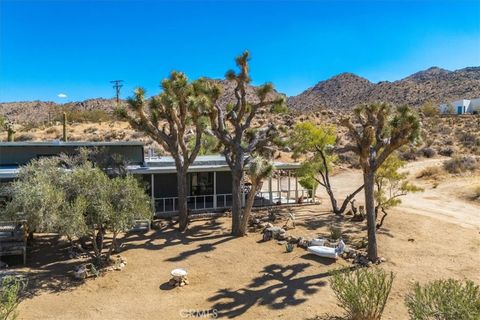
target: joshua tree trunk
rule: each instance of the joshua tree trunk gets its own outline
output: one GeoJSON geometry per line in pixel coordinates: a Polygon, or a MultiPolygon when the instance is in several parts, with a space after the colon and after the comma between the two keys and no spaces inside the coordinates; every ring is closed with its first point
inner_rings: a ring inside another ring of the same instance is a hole
{"type": "Polygon", "coordinates": [[[364,168],[364,175],[365,197],[366,213],[368,233],[368,259],[371,261],[376,261],[378,258],[377,246],[376,235],[376,220],[375,211],[374,188],[374,177],[375,173],[368,168],[364,168]]]}
{"type": "Polygon", "coordinates": [[[243,176],[243,172],[240,170],[233,170],[232,173],[232,234],[236,236],[243,236],[247,230],[244,228],[242,228],[242,193],[241,184],[243,176]]]}
{"type": "Polygon", "coordinates": [[[177,176],[178,190],[178,205],[179,227],[179,231],[184,232],[188,225],[188,209],[187,198],[188,190],[187,175],[187,171],[182,169],[178,170],[177,168],[178,172],[177,176]]]}
{"type": "Polygon", "coordinates": [[[260,184],[256,184],[254,183],[247,197],[245,205],[243,210],[242,223],[242,227],[244,230],[244,234],[246,234],[248,222],[254,203],[257,192],[261,189],[262,185],[260,182],[260,184]]]}

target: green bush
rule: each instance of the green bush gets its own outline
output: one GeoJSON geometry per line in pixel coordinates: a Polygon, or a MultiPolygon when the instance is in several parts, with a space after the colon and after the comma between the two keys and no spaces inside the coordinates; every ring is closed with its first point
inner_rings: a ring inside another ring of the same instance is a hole
{"type": "Polygon", "coordinates": [[[25,282],[17,277],[11,276],[6,276],[1,280],[0,297],[0,319],[4,320],[13,319],[17,318],[16,308],[19,302],[19,295],[21,291],[25,286],[25,282]]]}
{"type": "Polygon", "coordinates": [[[339,302],[339,306],[346,311],[346,318],[352,320],[380,320],[392,287],[394,276],[392,272],[388,273],[381,269],[377,268],[364,268],[351,271],[335,271],[330,280],[331,286],[339,302]]]}
{"type": "Polygon", "coordinates": [[[411,319],[414,320],[476,320],[480,319],[480,288],[471,281],[462,282],[457,280],[449,279],[447,280],[438,280],[428,283],[423,287],[418,283],[415,284],[411,293],[407,295],[405,302],[411,319]]]}

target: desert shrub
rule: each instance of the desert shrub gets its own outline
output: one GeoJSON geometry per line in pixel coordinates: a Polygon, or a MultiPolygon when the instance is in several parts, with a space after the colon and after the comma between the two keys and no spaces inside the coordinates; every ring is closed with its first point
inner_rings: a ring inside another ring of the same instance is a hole
{"type": "Polygon", "coordinates": [[[356,320],[380,320],[391,290],[394,277],[392,272],[388,273],[381,269],[377,268],[363,268],[352,271],[335,271],[330,280],[331,286],[339,302],[339,306],[345,310],[347,319],[356,320]]]}
{"type": "MultiPolygon", "coordinates": [[[[74,122],[94,122],[94,123],[111,121],[115,116],[109,113],[104,110],[99,109],[87,110],[83,110],[74,109],[66,111],[67,115],[67,119],[69,123],[74,122]]],[[[63,112],[58,112],[53,120],[61,122],[63,121],[63,112]]]]}
{"type": "Polygon", "coordinates": [[[437,106],[433,103],[427,102],[422,106],[420,110],[424,115],[428,117],[432,117],[438,115],[440,112],[439,107],[437,106]]]}
{"type": "Polygon", "coordinates": [[[480,288],[471,281],[464,282],[452,279],[446,280],[437,280],[429,283],[422,287],[418,282],[413,286],[413,291],[407,295],[405,302],[411,319],[414,320],[428,320],[432,319],[445,320],[475,320],[480,319],[480,288]]]}
{"type": "Polygon", "coordinates": [[[429,147],[425,147],[427,148],[422,148],[420,151],[423,156],[427,158],[431,158],[435,156],[436,153],[434,149],[429,147]]]}
{"type": "Polygon", "coordinates": [[[34,136],[33,134],[29,133],[22,133],[15,136],[15,140],[18,141],[28,141],[33,140],[34,136]]]}
{"type": "Polygon", "coordinates": [[[141,132],[136,131],[132,133],[131,136],[132,139],[137,139],[141,138],[145,136],[146,135],[142,132],[141,132]]]}
{"type": "Polygon", "coordinates": [[[432,166],[433,167],[428,167],[422,170],[417,176],[418,179],[425,178],[435,178],[439,176],[442,172],[441,168],[440,167],[432,166]]]}
{"type": "Polygon", "coordinates": [[[475,134],[468,132],[461,132],[459,135],[459,140],[463,146],[467,147],[471,147],[480,145],[480,138],[475,134]]]}
{"type": "Polygon", "coordinates": [[[19,295],[21,291],[25,288],[25,283],[22,279],[12,276],[4,276],[1,282],[0,295],[0,319],[4,320],[13,319],[17,318],[16,308],[19,303],[19,295]]]}
{"type": "Polygon", "coordinates": [[[57,128],[53,127],[49,127],[51,128],[46,129],[45,133],[48,134],[59,134],[60,132],[57,128]]]}
{"type": "Polygon", "coordinates": [[[89,127],[88,127],[83,130],[84,133],[87,134],[96,133],[98,130],[98,128],[93,126],[89,127]]]}
{"type": "Polygon", "coordinates": [[[360,168],[358,156],[355,153],[351,152],[345,152],[347,153],[342,153],[338,154],[338,159],[340,163],[344,163],[348,164],[353,168],[360,168]]]}
{"type": "Polygon", "coordinates": [[[460,157],[455,157],[449,160],[445,161],[443,165],[444,165],[445,170],[450,173],[460,173],[468,171],[473,171],[477,169],[478,168],[478,164],[475,158],[471,156],[458,156],[460,157]]]}
{"type": "Polygon", "coordinates": [[[411,149],[406,149],[408,150],[402,151],[399,153],[399,157],[401,160],[408,161],[413,161],[417,159],[417,156],[415,150],[411,149]]]}
{"type": "Polygon", "coordinates": [[[341,225],[333,224],[332,223],[329,227],[330,237],[330,239],[334,240],[338,240],[342,238],[342,229],[341,225]]]}
{"type": "Polygon", "coordinates": [[[439,154],[443,156],[451,157],[454,154],[455,150],[451,147],[445,147],[441,149],[440,148],[439,154]]]}
{"type": "Polygon", "coordinates": [[[480,185],[476,187],[475,187],[473,191],[472,198],[472,200],[479,201],[480,201],[480,185]]]}

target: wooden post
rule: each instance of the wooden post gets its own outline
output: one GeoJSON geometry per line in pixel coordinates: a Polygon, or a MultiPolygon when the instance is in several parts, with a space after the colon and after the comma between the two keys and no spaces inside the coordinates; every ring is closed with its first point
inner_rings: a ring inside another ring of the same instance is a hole
{"type": "Polygon", "coordinates": [[[155,205],[154,188],[154,174],[151,174],[151,201],[152,209],[155,215],[156,208],[155,205]]]}
{"type": "Polygon", "coordinates": [[[291,183],[290,177],[291,173],[290,175],[290,170],[286,171],[288,172],[288,178],[287,180],[288,184],[287,193],[288,191],[287,196],[287,204],[289,204],[290,194],[291,188],[290,183],[291,185],[290,181],[291,183]]]}
{"type": "Polygon", "coordinates": [[[296,202],[298,203],[299,198],[298,191],[298,178],[296,173],[295,175],[295,192],[296,202]]]}
{"type": "Polygon", "coordinates": [[[63,141],[66,142],[68,141],[67,132],[67,115],[64,111],[63,116],[63,141]]]}
{"type": "Polygon", "coordinates": [[[215,170],[213,173],[213,195],[214,193],[213,202],[213,208],[216,209],[217,207],[217,177],[217,173],[215,170]]]}
{"type": "Polygon", "coordinates": [[[268,204],[272,204],[273,202],[272,184],[272,176],[270,176],[269,179],[268,187],[269,195],[269,199],[270,203],[268,204]]]}

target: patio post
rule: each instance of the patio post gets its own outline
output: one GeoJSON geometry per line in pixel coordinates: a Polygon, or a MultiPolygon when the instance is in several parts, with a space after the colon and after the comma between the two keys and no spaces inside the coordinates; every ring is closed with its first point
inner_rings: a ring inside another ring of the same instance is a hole
{"type": "Polygon", "coordinates": [[[154,175],[152,172],[151,177],[151,203],[152,209],[155,215],[156,208],[155,207],[154,187],[154,175]]]}
{"type": "Polygon", "coordinates": [[[281,174],[279,170],[277,173],[277,190],[279,201],[281,201],[281,191],[280,187],[281,183],[281,174]]]}
{"type": "Polygon", "coordinates": [[[287,198],[287,204],[289,204],[290,196],[291,187],[290,184],[291,184],[290,181],[291,183],[290,177],[291,175],[290,170],[287,170],[288,174],[288,180],[287,178],[288,183],[288,187],[287,191],[288,189],[287,198]]]}
{"type": "Polygon", "coordinates": [[[298,202],[299,197],[298,192],[298,177],[296,173],[295,175],[295,193],[296,201],[298,202]]]}
{"type": "Polygon", "coordinates": [[[215,170],[213,173],[213,191],[214,195],[213,200],[213,208],[216,209],[217,207],[217,192],[216,188],[217,178],[217,173],[215,170]]]}
{"type": "Polygon", "coordinates": [[[271,205],[273,202],[272,184],[272,175],[270,175],[268,183],[269,199],[271,205]]]}

